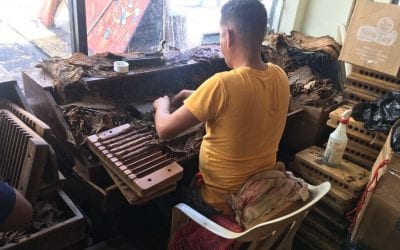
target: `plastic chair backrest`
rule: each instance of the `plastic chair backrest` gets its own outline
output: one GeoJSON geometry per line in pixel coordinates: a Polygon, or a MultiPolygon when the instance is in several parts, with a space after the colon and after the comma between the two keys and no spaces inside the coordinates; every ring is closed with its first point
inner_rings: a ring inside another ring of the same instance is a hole
{"type": "Polygon", "coordinates": [[[331,187],[330,182],[325,182],[317,186],[309,185],[310,195],[309,201],[305,203],[302,207],[286,215],[259,224],[245,231],[239,233],[233,232],[219,225],[196,211],[187,205],[183,203],[176,205],[173,210],[173,214],[171,232],[171,236],[180,224],[186,222],[189,218],[213,233],[227,239],[234,239],[240,242],[251,242],[249,249],[290,249],[295,234],[305,216],[306,216],[312,207],[314,205],[324,196],[328,193],[331,187]]]}

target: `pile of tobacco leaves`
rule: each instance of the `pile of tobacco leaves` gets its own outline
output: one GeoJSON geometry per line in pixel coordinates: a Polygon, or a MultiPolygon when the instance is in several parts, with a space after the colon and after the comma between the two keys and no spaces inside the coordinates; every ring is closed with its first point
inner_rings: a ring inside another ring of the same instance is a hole
{"type": "Polygon", "coordinates": [[[0,247],[9,244],[14,243],[18,243],[20,240],[40,231],[43,229],[48,228],[61,222],[66,221],[64,220],[68,219],[68,214],[56,201],[40,200],[34,204],[33,209],[33,218],[31,223],[27,229],[16,231],[0,232],[0,247]]]}
{"type": "Polygon", "coordinates": [[[69,105],[62,106],[62,111],[67,122],[70,128],[74,138],[69,138],[70,142],[77,146],[85,144],[87,137],[94,134],[113,128],[126,123],[130,123],[133,119],[128,113],[111,108],[107,108],[87,106],[73,104],[69,105]]]}

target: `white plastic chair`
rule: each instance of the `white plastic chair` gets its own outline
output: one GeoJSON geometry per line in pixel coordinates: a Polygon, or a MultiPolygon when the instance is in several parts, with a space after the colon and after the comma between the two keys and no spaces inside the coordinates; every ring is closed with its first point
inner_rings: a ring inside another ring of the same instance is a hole
{"type": "Polygon", "coordinates": [[[178,204],[172,209],[171,240],[178,226],[187,222],[190,219],[215,234],[227,239],[234,239],[237,243],[249,242],[250,246],[247,249],[291,249],[294,236],[303,220],[313,206],[324,196],[329,192],[331,185],[328,181],[316,186],[309,185],[310,197],[308,201],[302,206],[296,210],[284,216],[261,223],[245,231],[239,233],[233,232],[219,225],[201,214],[186,204],[182,203],[178,204]]]}

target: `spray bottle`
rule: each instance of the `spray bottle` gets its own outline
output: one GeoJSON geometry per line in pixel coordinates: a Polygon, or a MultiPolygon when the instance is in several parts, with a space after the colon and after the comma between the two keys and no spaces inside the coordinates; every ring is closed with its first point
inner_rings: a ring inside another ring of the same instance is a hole
{"type": "Polygon", "coordinates": [[[343,155],[345,151],[348,139],[346,132],[346,125],[348,124],[350,115],[352,110],[346,110],[343,114],[341,118],[337,128],[330,134],[328,142],[324,153],[323,160],[324,164],[332,167],[336,167],[340,165],[343,155]]]}

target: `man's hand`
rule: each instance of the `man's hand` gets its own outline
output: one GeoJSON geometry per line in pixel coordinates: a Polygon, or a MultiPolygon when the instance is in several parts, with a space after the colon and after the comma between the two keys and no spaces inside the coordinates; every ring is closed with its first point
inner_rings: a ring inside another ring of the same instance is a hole
{"type": "Polygon", "coordinates": [[[165,97],[160,97],[153,102],[153,107],[155,111],[160,110],[168,110],[169,112],[170,105],[170,101],[168,96],[163,96],[165,97]]]}
{"type": "Polygon", "coordinates": [[[176,107],[178,107],[182,105],[184,100],[190,96],[194,91],[195,90],[186,90],[186,89],[181,91],[176,95],[175,95],[173,99],[171,104],[176,107]]]}
{"type": "MultiPolygon", "coordinates": [[[[164,96],[157,99],[153,102],[153,107],[155,111],[155,127],[158,135],[160,139],[168,139],[172,138],[186,130],[200,123],[200,121],[183,105],[170,115],[170,101],[168,96],[164,96]]],[[[177,96],[179,95],[184,99],[190,95],[193,91],[185,90],[187,91],[181,91],[177,96]]]]}

